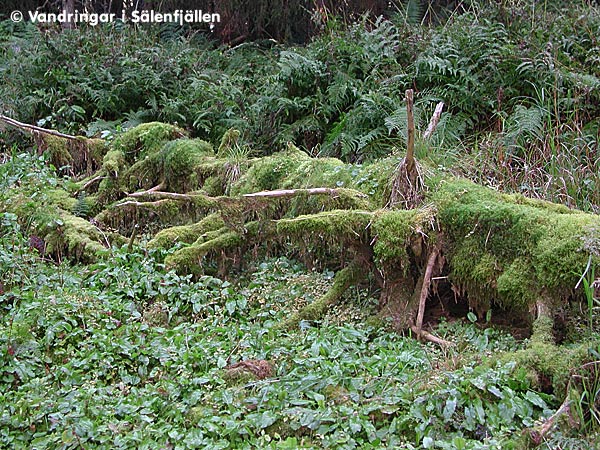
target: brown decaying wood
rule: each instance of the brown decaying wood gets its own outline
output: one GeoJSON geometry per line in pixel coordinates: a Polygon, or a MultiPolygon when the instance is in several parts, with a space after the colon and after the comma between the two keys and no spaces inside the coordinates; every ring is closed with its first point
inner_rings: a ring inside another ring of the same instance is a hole
{"type": "MultiPolygon", "coordinates": [[[[448,341],[438,337],[424,330],[420,331],[421,338],[422,338],[433,343],[446,347],[452,346],[456,345],[452,342],[448,341]]],[[[411,330],[415,333],[417,333],[417,330],[416,325],[410,325],[411,330]]]]}
{"type": "Polygon", "coordinates": [[[529,433],[531,439],[535,445],[540,445],[545,437],[552,429],[561,417],[566,416],[570,424],[574,428],[578,428],[579,425],[577,420],[573,416],[571,409],[571,400],[567,397],[556,412],[546,420],[539,426],[530,430],[529,433]]]}

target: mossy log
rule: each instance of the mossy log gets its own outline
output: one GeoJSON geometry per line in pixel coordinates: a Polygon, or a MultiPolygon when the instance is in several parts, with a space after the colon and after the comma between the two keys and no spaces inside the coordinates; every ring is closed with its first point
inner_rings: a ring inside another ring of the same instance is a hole
{"type": "MultiPolygon", "coordinates": [[[[551,314],[568,300],[582,295],[574,289],[591,256],[595,265],[599,258],[586,249],[585,242],[599,242],[600,217],[517,195],[507,195],[431,169],[423,170],[422,202],[409,210],[390,208],[389,201],[396,169],[402,157],[396,156],[370,164],[350,165],[333,158],[313,158],[291,145],[282,151],[263,158],[232,159],[225,150],[216,155],[209,143],[186,138],[183,130],[168,124],[150,123],[131,129],[116,139],[104,154],[100,170],[88,178],[99,182],[80,184],[70,198],[51,201],[62,209],[82,191],[95,200],[97,226],[115,229],[129,237],[134,223],[155,234],[151,246],[185,245],[169,257],[168,265],[182,272],[202,273],[205,267],[217,265],[226,273],[227,263],[236,262],[246,249],[273,248],[298,255],[322,265],[338,267],[361,257],[364,272],[372,274],[381,289],[380,309],[393,316],[398,328],[424,330],[421,324],[432,278],[443,275],[480,318],[491,308],[501,308],[533,320],[539,299],[544,298],[551,314]],[[436,264],[428,264],[435,248],[436,264]]],[[[85,244],[91,250],[106,246],[103,234],[91,240],[99,245],[85,244]]]]}

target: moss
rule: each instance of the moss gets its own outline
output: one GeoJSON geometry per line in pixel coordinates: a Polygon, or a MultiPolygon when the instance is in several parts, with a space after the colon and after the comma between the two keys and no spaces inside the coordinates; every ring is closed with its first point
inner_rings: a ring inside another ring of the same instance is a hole
{"type": "Polygon", "coordinates": [[[194,242],[201,236],[208,232],[218,230],[224,227],[224,222],[219,214],[214,213],[206,217],[199,222],[194,224],[181,226],[172,227],[161,231],[148,243],[148,248],[170,248],[178,242],[181,242],[190,244],[194,242]]]}
{"type": "Polygon", "coordinates": [[[600,222],[598,216],[571,210],[541,201],[532,201],[517,195],[505,195],[461,179],[449,179],[438,182],[436,192],[429,196],[438,209],[438,218],[445,240],[445,252],[451,268],[451,274],[454,282],[465,287],[477,297],[493,297],[506,308],[513,306],[521,309],[533,304],[542,293],[547,293],[556,302],[563,301],[571,295],[574,286],[587,263],[588,253],[581,251],[581,237],[587,228],[600,222]]]}
{"type": "Polygon", "coordinates": [[[125,159],[124,153],[120,150],[113,149],[106,153],[103,159],[102,166],[105,172],[108,174],[116,177],[127,167],[127,163],[125,159]]]}
{"type": "Polygon", "coordinates": [[[323,296],[309,304],[285,320],[279,323],[275,326],[275,330],[283,330],[290,331],[296,327],[303,320],[313,321],[321,319],[326,313],[330,306],[336,303],[342,296],[345,291],[352,285],[359,281],[365,274],[364,269],[357,264],[352,264],[336,273],[332,286],[323,296]]]}
{"type": "Polygon", "coordinates": [[[128,161],[132,162],[138,158],[142,158],[146,156],[159,151],[167,141],[169,141],[186,136],[183,130],[173,125],[157,122],[152,122],[139,125],[127,131],[116,138],[113,145],[113,149],[122,153],[128,161]]]}
{"type": "MultiPolygon", "coordinates": [[[[525,308],[529,305],[533,305],[538,297],[539,288],[535,284],[535,276],[532,271],[532,267],[525,258],[516,258],[501,274],[497,280],[497,288],[501,302],[501,306],[506,308],[512,306],[525,308]]],[[[481,282],[486,282],[484,277],[481,282]]]]}
{"type": "Polygon", "coordinates": [[[292,235],[306,235],[323,234],[337,238],[348,238],[355,239],[363,234],[367,229],[373,214],[368,211],[358,211],[334,210],[310,215],[304,215],[288,219],[282,219],[277,221],[276,230],[277,234],[292,235]]]}
{"type": "Polygon", "coordinates": [[[55,166],[57,169],[66,166],[70,166],[73,162],[73,158],[69,150],[69,140],[61,137],[50,135],[44,135],[43,139],[46,147],[45,152],[46,155],[51,164],[55,166]]]}
{"type": "Polygon", "coordinates": [[[379,261],[384,262],[388,262],[392,260],[396,260],[401,263],[407,261],[408,257],[408,248],[413,249],[413,253],[419,252],[419,248],[415,248],[423,237],[429,235],[433,238],[431,231],[434,218],[434,210],[431,208],[421,208],[423,209],[403,210],[381,210],[376,213],[372,224],[373,234],[376,240],[374,247],[374,252],[379,261]]]}
{"type": "Polygon", "coordinates": [[[99,229],[86,220],[76,216],[66,211],[59,209],[55,220],[45,223],[42,228],[41,232],[46,242],[46,248],[47,252],[63,257],[68,257],[75,260],[85,262],[92,262],[107,253],[105,245],[106,239],[99,229]]]}
{"type": "Polygon", "coordinates": [[[261,159],[253,163],[247,172],[232,186],[231,191],[232,195],[242,194],[268,190],[278,189],[283,185],[282,181],[304,161],[311,160],[308,155],[294,147],[290,147],[285,151],[261,159]]]}
{"type": "Polygon", "coordinates": [[[206,156],[213,156],[214,152],[211,144],[205,141],[198,139],[178,139],[167,143],[161,151],[163,155],[164,166],[163,171],[166,182],[166,189],[174,191],[185,191],[191,188],[193,184],[190,179],[195,172],[195,166],[204,160],[206,156]]]}
{"type": "Polygon", "coordinates": [[[217,231],[213,231],[211,236],[209,233],[210,239],[205,241],[202,237],[189,247],[183,248],[168,256],[165,260],[165,265],[170,268],[174,268],[179,272],[198,274],[203,274],[202,261],[208,253],[237,247],[241,244],[243,240],[241,235],[226,228],[223,228],[217,231]]]}
{"type": "Polygon", "coordinates": [[[64,210],[68,210],[69,211],[73,209],[77,203],[77,199],[72,197],[70,193],[62,189],[50,189],[44,192],[49,202],[53,205],[64,210]]]}

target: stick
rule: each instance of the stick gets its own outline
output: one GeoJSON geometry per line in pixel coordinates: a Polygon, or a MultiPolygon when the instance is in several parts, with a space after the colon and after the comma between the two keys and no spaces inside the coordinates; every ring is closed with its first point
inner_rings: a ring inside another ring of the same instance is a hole
{"type": "Polygon", "coordinates": [[[78,140],[78,137],[71,135],[66,134],[53,130],[47,129],[32,125],[23,123],[2,114],[0,114],[0,120],[18,128],[51,135],[59,137],[66,139],[74,140],[78,140]]]}
{"type": "Polygon", "coordinates": [[[439,102],[436,106],[435,110],[431,118],[428,126],[426,130],[423,135],[423,139],[429,139],[433,133],[436,129],[439,122],[444,105],[444,102],[439,102]]]}
{"type": "Polygon", "coordinates": [[[540,445],[546,434],[553,428],[556,423],[562,416],[566,415],[572,428],[577,428],[579,425],[571,413],[571,400],[567,397],[556,412],[551,416],[541,425],[529,431],[530,437],[535,445],[540,445]]]}
{"type": "Polygon", "coordinates": [[[436,247],[434,247],[429,257],[424,276],[421,290],[420,295],[418,311],[416,325],[416,329],[417,337],[420,338],[422,333],[422,328],[424,312],[427,298],[429,291],[429,287],[431,283],[431,279],[434,265],[436,261],[439,254],[439,249],[436,247]]]}
{"type": "Polygon", "coordinates": [[[161,199],[189,200],[191,200],[194,196],[187,194],[175,193],[171,192],[159,191],[152,190],[153,188],[147,191],[139,192],[135,192],[127,195],[129,197],[133,197],[135,198],[147,196],[155,197],[161,199]]]}
{"type": "Polygon", "coordinates": [[[408,89],[406,92],[407,118],[407,151],[406,158],[407,168],[407,172],[409,176],[413,174],[415,162],[414,157],[415,131],[414,119],[413,102],[413,94],[414,94],[412,89],[408,89]]]}
{"type": "MultiPolygon", "coordinates": [[[[299,189],[287,189],[267,191],[262,191],[248,194],[244,194],[243,197],[261,197],[265,198],[288,197],[292,197],[300,194],[315,195],[329,194],[330,195],[335,196],[339,194],[339,191],[337,189],[322,187],[317,188],[299,189]]],[[[363,197],[367,197],[367,195],[362,193],[357,193],[358,196],[363,197]]]]}

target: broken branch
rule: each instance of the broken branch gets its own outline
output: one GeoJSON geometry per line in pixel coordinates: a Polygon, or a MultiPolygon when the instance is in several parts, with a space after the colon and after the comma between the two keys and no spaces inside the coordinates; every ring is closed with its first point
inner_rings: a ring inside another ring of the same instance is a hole
{"type": "Polygon", "coordinates": [[[66,134],[53,130],[47,129],[33,125],[23,123],[2,114],[0,114],[0,120],[6,123],[23,130],[27,130],[32,132],[36,132],[60,137],[66,139],[74,140],[78,140],[78,137],[76,136],[66,134]]]}

